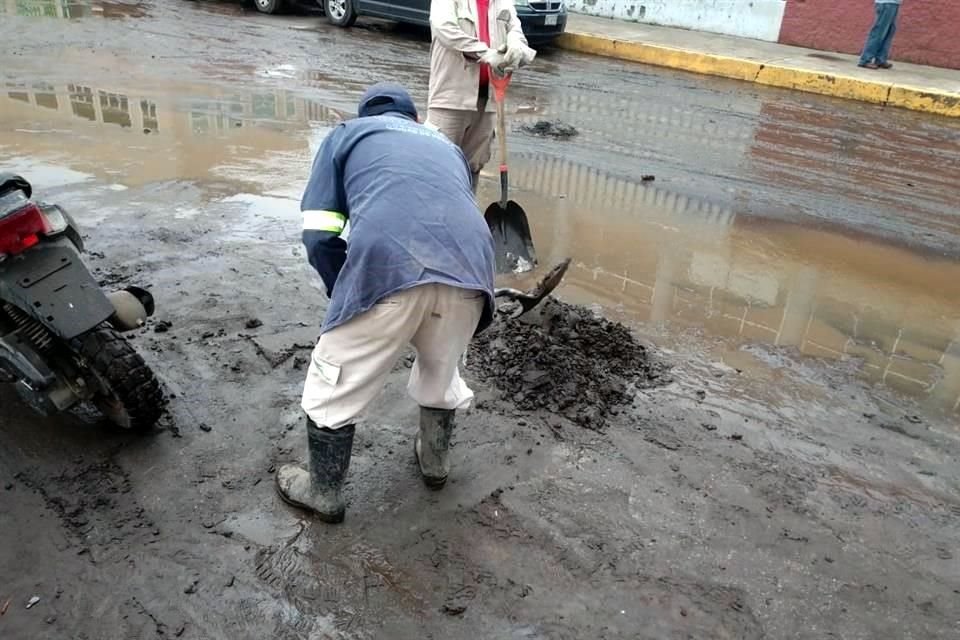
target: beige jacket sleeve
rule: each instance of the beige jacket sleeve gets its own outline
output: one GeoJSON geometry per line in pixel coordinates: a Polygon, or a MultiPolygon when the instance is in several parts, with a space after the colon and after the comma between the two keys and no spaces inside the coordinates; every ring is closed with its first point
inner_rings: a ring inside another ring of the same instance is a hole
{"type": "Polygon", "coordinates": [[[531,63],[536,57],[536,51],[529,47],[528,42],[523,32],[522,25],[519,19],[516,10],[514,0],[501,0],[501,5],[506,8],[500,10],[500,16],[505,11],[509,12],[509,22],[506,30],[505,39],[507,47],[511,49],[518,49],[523,57],[515,62],[520,66],[525,66],[531,63]]]}
{"type": "Polygon", "coordinates": [[[532,51],[529,47],[527,40],[523,32],[521,23],[518,17],[513,0],[507,0],[506,4],[510,14],[510,22],[506,38],[507,40],[506,44],[510,47],[520,47],[532,51]]]}
{"type": "MultiPolygon", "coordinates": [[[[461,52],[472,59],[478,59],[490,48],[476,37],[468,34],[461,28],[456,11],[455,0],[432,0],[430,12],[430,24],[435,40],[445,47],[461,52]]],[[[514,10],[514,19],[516,15],[514,10]]]]}

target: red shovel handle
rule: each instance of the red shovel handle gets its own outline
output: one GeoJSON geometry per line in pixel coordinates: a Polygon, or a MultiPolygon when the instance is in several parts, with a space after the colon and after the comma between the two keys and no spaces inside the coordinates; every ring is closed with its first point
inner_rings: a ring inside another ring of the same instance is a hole
{"type": "Polygon", "coordinates": [[[499,103],[503,103],[506,96],[506,92],[511,80],[511,75],[499,76],[495,73],[491,71],[490,76],[490,81],[494,88],[495,99],[499,103]]]}
{"type": "Polygon", "coordinates": [[[499,143],[500,157],[500,181],[501,185],[500,200],[500,208],[506,209],[508,201],[508,186],[509,182],[508,175],[505,115],[505,102],[506,92],[511,79],[510,75],[500,76],[491,72],[490,81],[494,88],[497,114],[496,125],[496,137],[499,143]]]}

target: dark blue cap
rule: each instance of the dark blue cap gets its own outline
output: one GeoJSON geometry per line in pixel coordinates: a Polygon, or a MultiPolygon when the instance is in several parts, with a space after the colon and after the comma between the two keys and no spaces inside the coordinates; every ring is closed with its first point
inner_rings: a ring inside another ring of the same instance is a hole
{"type": "Polygon", "coordinates": [[[358,108],[358,117],[376,116],[391,112],[399,112],[417,120],[418,114],[413,100],[404,87],[396,83],[380,82],[368,88],[361,99],[358,108]]]}

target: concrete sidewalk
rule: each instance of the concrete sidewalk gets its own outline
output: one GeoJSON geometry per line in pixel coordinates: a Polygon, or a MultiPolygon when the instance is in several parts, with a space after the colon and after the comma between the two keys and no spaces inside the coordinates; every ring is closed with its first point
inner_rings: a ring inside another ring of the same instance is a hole
{"type": "Polygon", "coordinates": [[[556,42],[561,48],[608,57],[747,81],[765,85],[792,89],[955,117],[960,117],[960,71],[896,62],[891,70],[870,70],[857,67],[857,57],[742,38],[571,14],[566,33],[556,42]]]}

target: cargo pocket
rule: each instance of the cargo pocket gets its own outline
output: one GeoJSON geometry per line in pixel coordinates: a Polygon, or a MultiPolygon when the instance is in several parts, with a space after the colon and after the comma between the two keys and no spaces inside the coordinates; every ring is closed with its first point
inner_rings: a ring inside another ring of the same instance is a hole
{"type": "Polygon", "coordinates": [[[332,397],[341,379],[341,365],[319,357],[315,352],[311,362],[304,388],[301,406],[304,411],[317,425],[324,426],[328,425],[328,415],[332,397]]]}
{"type": "Polygon", "coordinates": [[[334,387],[339,382],[341,373],[341,366],[328,360],[317,358],[315,361],[320,379],[329,386],[334,387]]]}

